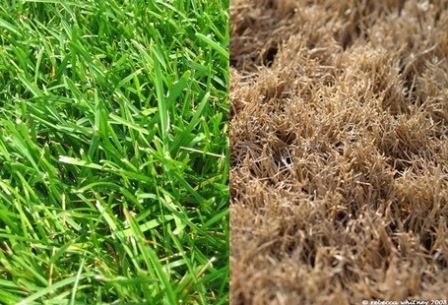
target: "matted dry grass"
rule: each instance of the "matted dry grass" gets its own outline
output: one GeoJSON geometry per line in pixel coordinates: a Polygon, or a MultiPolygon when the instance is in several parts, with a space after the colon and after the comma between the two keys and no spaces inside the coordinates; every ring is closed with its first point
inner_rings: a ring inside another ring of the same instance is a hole
{"type": "Polygon", "coordinates": [[[382,299],[391,300],[448,298],[448,1],[434,1],[244,0],[233,0],[231,7],[232,124],[231,215],[231,298],[233,304],[336,304],[360,304],[361,299],[382,299]]]}

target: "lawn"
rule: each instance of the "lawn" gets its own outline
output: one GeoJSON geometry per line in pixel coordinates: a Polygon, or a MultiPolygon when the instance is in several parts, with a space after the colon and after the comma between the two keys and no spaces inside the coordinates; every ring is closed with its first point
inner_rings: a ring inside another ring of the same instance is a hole
{"type": "Polygon", "coordinates": [[[0,3],[0,304],[225,304],[228,300],[228,52],[228,1],[175,0],[171,1],[103,0],[66,1],[60,0],[7,0],[0,3]]]}
{"type": "Polygon", "coordinates": [[[447,302],[448,284],[448,0],[425,1],[411,0],[402,1],[278,0],[274,1],[231,0],[231,88],[232,116],[230,138],[231,146],[231,235],[231,303],[235,305],[360,305],[373,300],[392,301],[418,300],[423,303],[447,302]]]}

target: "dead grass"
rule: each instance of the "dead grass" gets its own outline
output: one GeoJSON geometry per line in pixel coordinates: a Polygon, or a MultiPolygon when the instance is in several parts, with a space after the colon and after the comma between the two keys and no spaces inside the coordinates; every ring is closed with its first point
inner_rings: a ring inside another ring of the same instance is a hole
{"type": "Polygon", "coordinates": [[[232,122],[231,219],[231,297],[233,305],[248,304],[359,304],[362,299],[404,300],[410,298],[447,298],[448,291],[448,1],[420,1],[258,0],[233,0],[231,7],[232,122]]]}

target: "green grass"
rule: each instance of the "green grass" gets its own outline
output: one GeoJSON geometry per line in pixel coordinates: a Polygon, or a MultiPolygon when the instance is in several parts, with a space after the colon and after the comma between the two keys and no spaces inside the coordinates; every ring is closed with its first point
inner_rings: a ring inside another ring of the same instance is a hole
{"type": "Polygon", "coordinates": [[[212,0],[174,0],[170,1],[108,0],[5,0],[0,2],[0,304],[223,304],[228,302],[228,52],[228,1],[212,0]]]}

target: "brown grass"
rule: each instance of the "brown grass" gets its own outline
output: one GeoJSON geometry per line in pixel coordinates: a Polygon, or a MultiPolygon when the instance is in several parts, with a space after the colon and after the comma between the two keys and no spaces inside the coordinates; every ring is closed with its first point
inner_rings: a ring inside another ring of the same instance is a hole
{"type": "Polygon", "coordinates": [[[361,299],[384,299],[389,300],[448,298],[448,1],[286,0],[233,0],[231,7],[232,122],[231,219],[231,304],[336,304],[360,304],[361,299]]]}

